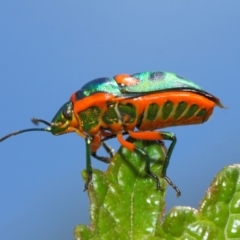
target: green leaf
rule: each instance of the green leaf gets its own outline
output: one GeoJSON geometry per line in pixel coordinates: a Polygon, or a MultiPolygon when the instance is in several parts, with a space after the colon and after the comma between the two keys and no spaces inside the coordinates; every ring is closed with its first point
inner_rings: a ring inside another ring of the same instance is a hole
{"type": "MultiPolygon", "coordinates": [[[[98,170],[94,170],[93,175],[93,179],[89,187],[88,193],[90,198],[90,214],[91,226],[79,225],[75,228],[75,239],[79,240],[120,239],[130,239],[134,240],[145,239],[164,239],[168,240],[175,239],[204,239],[208,240],[217,239],[240,239],[240,165],[232,165],[223,169],[214,179],[201,202],[198,210],[188,207],[174,207],[165,217],[165,200],[166,184],[164,179],[160,179],[161,183],[162,191],[156,190],[156,184],[154,180],[146,174],[144,168],[145,164],[144,160],[138,155],[122,147],[114,157],[109,167],[105,173],[98,170]]],[[[148,154],[151,160],[151,171],[160,176],[160,174],[165,157],[166,150],[160,143],[153,141],[135,141],[134,143],[139,147],[143,148],[148,154]]],[[[83,171],[83,176],[86,181],[87,175],[86,171],[83,171]]]]}
{"type": "Polygon", "coordinates": [[[162,239],[197,239],[201,240],[204,239],[208,240],[217,239],[240,239],[240,165],[235,164],[224,168],[214,179],[201,202],[198,211],[189,207],[175,207],[166,216],[164,221],[157,234],[162,239]]]}

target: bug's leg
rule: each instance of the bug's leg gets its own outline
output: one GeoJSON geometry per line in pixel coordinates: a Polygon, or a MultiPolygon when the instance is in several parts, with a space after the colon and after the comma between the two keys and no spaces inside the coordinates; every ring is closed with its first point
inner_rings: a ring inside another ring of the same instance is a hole
{"type": "Polygon", "coordinates": [[[168,149],[164,163],[161,175],[176,192],[177,197],[181,195],[181,193],[177,186],[166,176],[167,167],[168,167],[171,155],[176,144],[177,139],[176,138],[175,134],[168,132],[156,132],[152,131],[138,132],[129,131],[129,135],[134,138],[144,140],[170,140],[171,142],[171,143],[168,149]]]}
{"type": "Polygon", "coordinates": [[[103,141],[100,134],[98,135],[96,135],[92,136],[91,149],[91,155],[98,160],[99,160],[105,163],[110,163],[111,158],[113,157],[114,151],[114,150],[105,143],[104,140],[103,141]],[[111,157],[105,157],[99,156],[97,155],[97,151],[101,145],[102,145],[107,152],[110,156],[111,157]]]}
{"type": "Polygon", "coordinates": [[[105,141],[109,139],[117,137],[116,136],[116,134],[112,134],[111,132],[101,131],[101,136],[105,138],[102,138],[101,141],[102,145],[108,154],[109,154],[111,160],[113,158],[114,154],[114,149],[109,146],[105,141]]]}
{"type": "Polygon", "coordinates": [[[102,142],[102,145],[106,151],[110,156],[111,157],[107,157],[99,156],[97,155],[96,152],[91,153],[92,156],[96,159],[101,161],[105,163],[110,163],[111,159],[112,158],[114,154],[114,150],[104,142],[102,142]]]}
{"type": "Polygon", "coordinates": [[[113,158],[114,154],[114,149],[107,144],[103,141],[102,140],[102,144],[107,153],[110,155],[110,158],[113,158]]]}
{"type": "MultiPolygon", "coordinates": [[[[107,140],[114,138],[116,138],[117,135],[115,134],[113,134],[105,132],[101,132],[102,137],[105,137],[101,139],[100,144],[102,144],[102,145],[106,151],[110,156],[110,159],[109,157],[105,157],[99,156],[95,153],[97,153],[96,149],[95,151],[92,151],[91,155],[98,160],[99,160],[106,163],[110,163],[110,162],[114,155],[114,149],[112,148],[107,144],[106,143],[107,140]]],[[[127,132],[123,132],[122,135],[126,135],[129,133],[127,132]]],[[[100,148],[100,145],[99,146],[100,148]]]]}
{"type": "Polygon", "coordinates": [[[146,162],[145,165],[145,170],[147,173],[149,175],[155,180],[156,184],[156,188],[157,190],[161,190],[162,189],[160,185],[160,181],[157,175],[152,172],[151,173],[150,164],[150,159],[147,153],[147,152],[142,149],[135,146],[135,151],[140,154],[144,157],[146,162]]]}
{"type": "Polygon", "coordinates": [[[84,191],[88,190],[89,183],[90,183],[92,179],[92,175],[93,171],[92,172],[91,157],[91,149],[90,144],[91,146],[92,138],[90,136],[86,136],[85,140],[86,146],[86,168],[88,175],[87,181],[86,182],[84,186],[84,191]]]}
{"type": "Polygon", "coordinates": [[[156,188],[159,190],[161,189],[160,185],[160,181],[158,177],[152,171],[151,173],[150,164],[150,160],[148,155],[147,152],[140,148],[136,146],[135,145],[135,144],[129,142],[124,139],[123,138],[122,134],[117,134],[117,137],[122,146],[123,146],[130,150],[131,151],[136,152],[143,156],[146,162],[145,165],[145,171],[155,180],[156,184],[156,188]]]}
{"type": "Polygon", "coordinates": [[[177,140],[176,135],[172,133],[168,132],[162,132],[160,133],[163,139],[166,140],[170,140],[171,142],[171,143],[168,149],[164,164],[162,172],[162,177],[165,177],[166,176],[166,172],[170,161],[171,155],[176,144],[177,140]]]}
{"type": "Polygon", "coordinates": [[[167,177],[166,173],[170,160],[172,153],[177,141],[176,135],[172,133],[168,132],[161,132],[161,134],[164,140],[170,140],[171,142],[171,143],[168,149],[166,157],[164,163],[162,171],[162,176],[168,183],[176,192],[177,197],[179,197],[181,194],[181,192],[177,186],[167,177]]]}
{"type": "Polygon", "coordinates": [[[93,170],[92,172],[91,157],[92,156],[101,161],[106,163],[110,163],[110,159],[112,158],[105,157],[101,157],[96,154],[97,151],[100,146],[103,145],[103,146],[108,153],[109,153],[110,157],[113,157],[113,153],[114,153],[113,149],[108,146],[101,138],[101,137],[100,133],[99,135],[87,136],[85,137],[86,149],[86,168],[88,175],[88,177],[84,187],[84,191],[88,190],[89,183],[91,182],[92,178],[93,170]]]}

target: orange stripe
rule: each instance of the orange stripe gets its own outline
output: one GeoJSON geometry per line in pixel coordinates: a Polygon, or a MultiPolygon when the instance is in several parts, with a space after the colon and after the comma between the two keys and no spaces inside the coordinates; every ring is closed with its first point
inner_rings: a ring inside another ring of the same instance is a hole
{"type": "Polygon", "coordinates": [[[189,105],[196,104],[201,108],[213,108],[216,104],[216,103],[204,97],[204,96],[189,92],[183,92],[178,91],[174,92],[164,92],[145,95],[135,98],[129,99],[125,99],[123,98],[119,99],[117,98],[115,102],[121,102],[122,104],[131,103],[136,106],[137,104],[140,110],[146,109],[151,103],[155,103],[161,106],[167,101],[170,101],[175,105],[182,101],[186,102],[189,105]]]}
{"type": "Polygon", "coordinates": [[[133,151],[134,151],[134,144],[129,142],[124,139],[123,138],[122,134],[120,132],[118,135],[117,133],[117,138],[121,145],[128,149],[128,150],[133,151]]]}
{"type": "Polygon", "coordinates": [[[107,101],[114,101],[112,100],[116,97],[114,95],[107,93],[96,93],[92,95],[82,99],[74,102],[74,112],[79,113],[79,112],[87,109],[88,108],[95,106],[100,108],[100,110],[105,109],[107,106],[107,101]]]}
{"type": "Polygon", "coordinates": [[[129,131],[129,134],[132,138],[144,140],[161,140],[163,139],[160,133],[158,132],[151,131],[137,132],[129,131]]]}

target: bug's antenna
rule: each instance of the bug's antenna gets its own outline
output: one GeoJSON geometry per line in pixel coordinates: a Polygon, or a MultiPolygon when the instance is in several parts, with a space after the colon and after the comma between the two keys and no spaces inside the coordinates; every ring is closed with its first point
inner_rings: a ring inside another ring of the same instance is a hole
{"type": "Polygon", "coordinates": [[[51,127],[52,125],[52,124],[44,120],[36,118],[32,118],[31,121],[36,125],[38,125],[39,122],[41,122],[45,124],[46,124],[46,125],[51,127]]]}
{"type": "Polygon", "coordinates": [[[27,129],[16,131],[12,133],[8,134],[5,136],[1,138],[0,137],[0,142],[1,142],[12,136],[14,136],[25,132],[36,131],[45,131],[50,132],[50,128],[29,128],[31,129],[27,129]]]}
{"type": "MultiPolygon", "coordinates": [[[[44,131],[51,132],[51,128],[28,128],[30,129],[25,129],[13,132],[1,138],[0,137],[0,142],[1,142],[12,136],[14,136],[25,132],[36,131],[44,131]]],[[[40,121],[41,122],[51,127],[52,125],[52,124],[44,120],[39,119],[35,118],[34,119],[33,117],[32,122],[37,125],[40,121]]]]}

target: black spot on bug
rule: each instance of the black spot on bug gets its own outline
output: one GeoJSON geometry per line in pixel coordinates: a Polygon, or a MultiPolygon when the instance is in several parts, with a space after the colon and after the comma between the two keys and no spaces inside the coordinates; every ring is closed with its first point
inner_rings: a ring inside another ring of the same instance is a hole
{"type": "Polygon", "coordinates": [[[165,75],[165,73],[163,72],[152,72],[149,77],[149,80],[152,81],[159,81],[163,79],[164,79],[165,75]]]}

